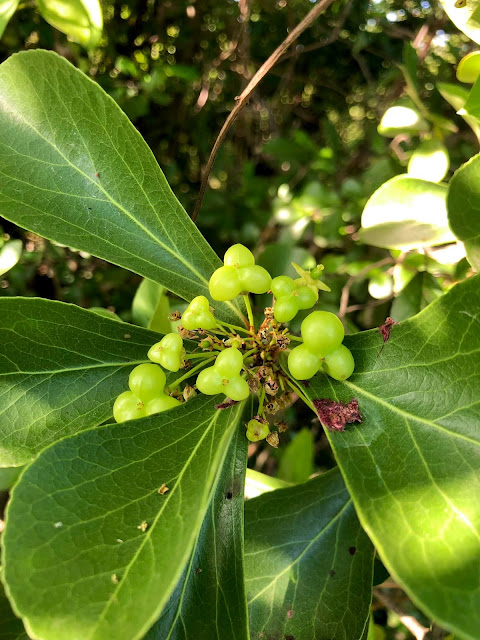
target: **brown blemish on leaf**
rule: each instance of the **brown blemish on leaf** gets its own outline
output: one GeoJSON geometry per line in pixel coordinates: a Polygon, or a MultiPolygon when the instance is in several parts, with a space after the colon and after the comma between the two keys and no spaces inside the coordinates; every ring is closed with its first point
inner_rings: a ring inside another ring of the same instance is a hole
{"type": "Polygon", "coordinates": [[[129,334],[124,334],[124,339],[130,339],[131,337],[131,335],[129,334]]]}
{"type": "Polygon", "coordinates": [[[336,402],[329,399],[314,399],[313,404],[320,420],[323,425],[331,431],[344,431],[346,423],[362,422],[362,417],[359,411],[358,402],[354,397],[349,403],[336,402]]]}
{"type": "Polygon", "coordinates": [[[292,611],[291,609],[287,611],[287,618],[289,618],[289,619],[293,618],[294,614],[293,609],[292,611]]]}
{"type": "Polygon", "coordinates": [[[116,574],[112,574],[111,579],[112,583],[115,585],[117,585],[119,582],[119,580],[116,574]]]}
{"type": "Polygon", "coordinates": [[[350,548],[349,546],[349,551],[350,555],[354,556],[356,552],[356,548],[355,546],[351,546],[350,548]]]}
{"type": "Polygon", "coordinates": [[[389,340],[392,327],[398,323],[394,321],[391,317],[387,317],[383,325],[381,325],[378,329],[382,336],[383,344],[379,354],[379,356],[384,347],[386,342],[389,340]]]}
{"type": "Polygon", "coordinates": [[[143,521],[137,528],[143,532],[145,532],[146,531],[148,527],[148,523],[145,521],[143,521]]]}
{"type": "Polygon", "coordinates": [[[226,399],[225,401],[215,406],[216,409],[226,409],[231,407],[238,403],[238,401],[235,401],[230,399],[226,399]]]}
{"type": "Polygon", "coordinates": [[[202,573],[203,569],[202,568],[197,568],[196,573],[197,574],[198,574],[202,573]]]}
{"type": "Polygon", "coordinates": [[[166,485],[167,484],[163,483],[162,484],[158,490],[158,494],[163,495],[170,490],[169,489],[166,485]]]}
{"type": "Polygon", "coordinates": [[[334,569],[331,569],[329,572],[329,576],[332,577],[334,577],[336,573],[334,569]]]}

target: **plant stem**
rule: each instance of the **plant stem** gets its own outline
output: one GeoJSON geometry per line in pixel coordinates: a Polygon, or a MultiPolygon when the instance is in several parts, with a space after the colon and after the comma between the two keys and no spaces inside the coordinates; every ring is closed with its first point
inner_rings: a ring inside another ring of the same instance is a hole
{"type": "Polygon", "coordinates": [[[214,360],[215,356],[203,361],[193,368],[187,371],[188,372],[176,380],[171,384],[167,387],[171,390],[175,389],[180,383],[191,376],[195,372],[203,367],[208,363],[214,360]]]}
{"type": "Polygon", "coordinates": [[[315,408],[311,402],[295,384],[289,379],[287,379],[287,382],[292,389],[307,406],[316,414],[315,408]]]}
{"type": "Polygon", "coordinates": [[[190,354],[186,354],[185,360],[188,360],[196,358],[207,358],[212,357],[212,352],[207,352],[209,353],[205,353],[193,354],[195,353],[190,354]]]}
{"type": "Polygon", "coordinates": [[[243,359],[245,360],[248,356],[257,351],[257,349],[256,347],[248,351],[243,355],[243,359]]]}
{"type": "Polygon", "coordinates": [[[288,334],[288,338],[291,340],[301,342],[303,342],[302,338],[292,335],[293,334],[288,334]]]}
{"type": "Polygon", "coordinates": [[[265,397],[265,387],[266,386],[262,385],[262,389],[260,394],[259,403],[259,413],[261,414],[264,419],[265,417],[263,406],[265,397]]]}
{"type": "Polygon", "coordinates": [[[233,331],[237,333],[239,332],[243,332],[247,334],[251,334],[249,333],[251,332],[244,328],[221,321],[217,320],[217,324],[220,325],[227,327],[233,331]]]}
{"type": "Polygon", "coordinates": [[[248,294],[244,294],[243,296],[247,310],[250,332],[254,332],[254,322],[252,310],[249,296],[248,294]]]}

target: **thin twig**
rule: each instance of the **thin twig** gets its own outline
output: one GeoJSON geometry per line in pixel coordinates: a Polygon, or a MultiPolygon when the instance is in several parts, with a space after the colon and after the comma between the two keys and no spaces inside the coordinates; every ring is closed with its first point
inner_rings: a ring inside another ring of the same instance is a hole
{"type": "Polygon", "coordinates": [[[395,263],[395,260],[391,257],[387,257],[379,261],[368,265],[348,279],[342,290],[338,315],[342,322],[347,311],[351,287],[357,280],[362,278],[368,274],[373,269],[381,267],[386,265],[395,263]]]}
{"type": "Polygon", "coordinates": [[[402,623],[412,634],[417,640],[423,640],[429,631],[429,629],[420,624],[416,618],[407,614],[392,597],[388,595],[383,591],[377,588],[373,588],[373,593],[377,600],[381,602],[386,607],[396,613],[399,617],[402,623]]]}
{"type": "Polygon", "coordinates": [[[236,99],[236,104],[228,116],[219,133],[212,150],[205,169],[194,211],[191,220],[196,221],[199,213],[208,182],[209,176],[219,149],[230,127],[248,100],[251,94],[268,72],[272,68],[291,45],[316,19],[322,13],[335,1],[333,0],[320,0],[318,3],[288,35],[285,39],[262,65],[255,74],[247,86],[236,99]]]}

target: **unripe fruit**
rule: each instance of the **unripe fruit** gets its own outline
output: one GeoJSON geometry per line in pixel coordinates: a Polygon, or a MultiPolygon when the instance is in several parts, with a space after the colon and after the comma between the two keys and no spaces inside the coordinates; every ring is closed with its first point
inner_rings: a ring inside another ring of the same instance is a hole
{"type": "Polygon", "coordinates": [[[209,330],[213,329],[217,326],[217,322],[214,317],[209,308],[209,304],[208,299],[204,296],[198,296],[192,300],[187,308],[182,315],[181,321],[184,328],[188,330],[202,329],[209,330]]]}
{"type": "Polygon", "coordinates": [[[146,403],[163,393],[166,381],[166,375],[161,368],[154,364],[140,364],[131,371],[129,378],[129,386],[134,395],[145,403],[146,403]]]}
{"type": "Polygon", "coordinates": [[[267,292],[271,286],[271,276],[264,268],[258,265],[252,265],[254,266],[249,266],[239,269],[238,273],[241,285],[241,291],[247,291],[256,294],[262,294],[267,292]]]}
{"type": "Polygon", "coordinates": [[[299,309],[304,310],[309,309],[314,306],[318,299],[318,295],[313,289],[308,286],[299,286],[296,290],[296,298],[299,309]]]}
{"type": "Polygon", "coordinates": [[[202,370],[197,377],[196,384],[198,390],[206,395],[215,395],[224,392],[223,376],[218,372],[214,366],[202,370]]]}
{"type": "Polygon", "coordinates": [[[241,352],[234,348],[228,348],[218,354],[214,364],[215,369],[218,371],[223,378],[229,378],[234,376],[238,376],[243,365],[243,358],[241,352]]]}
{"type": "Polygon", "coordinates": [[[321,360],[319,356],[311,352],[305,344],[301,344],[293,349],[289,354],[288,359],[288,368],[293,378],[300,380],[305,380],[311,378],[319,371],[321,364],[321,360]]]}
{"type": "Polygon", "coordinates": [[[270,431],[269,427],[267,423],[263,423],[255,419],[253,419],[248,422],[246,436],[250,441],[255,442],[265,439],[269,435],[270,431]]]}
{"type": "Polygon", "coordinates": [[[274,296],[278,298],[282,297],[287,296],[293,292],[295,285],[293,279],[287,276],[278,276],[272,279],[271,286],[271,290],[274,296]]]}
{"type": "Polygon", "coordinates": [[[298,311],[298,305],[296,300],[294,296],[289,295],[279,298],[275,301],[274,312],[274,316],[276,321],[283,323],[288,322],[293,319],[296,315],[298,311]]]}
{"type": "Polygon", "coordinates": [[[140,418],[147,415],[145,409],[144,403],[130,391],[127,391],[120,394],[116,399],[113,406],[113,417],[117,423],[140,418]]]}
{"type": "Polygon", "coordinates": [[[211,277],[209,283],[209,291],[212,298],[218,301],[226,301],[234,299],[242,290],[242,286],[239,277],[239,270],[233,266],[224,266],[216,270],[211,277]]]}
{"type": "Polygon", "coordinates": [[[179,370],[182,360],[183,342],[181,336],[177,333],[169,333],[164,336],[161,341],[152,346],[148,352],[148,358],[153,362],[159,364],[169,371],[175,372],[179,370]]]}
{"type": "Polygon", "coordinates": [[[337,380],[341,381],[345,380],[351,376],[354,370],[355,364],[353,357],[350,351],[343,343],[338,349],[324,357],[323,367],[324,371],[331,377],[337,380]]]}
{"type": "Polygon", "coordinates": [[[235,244],[229,248],[226,252],[224,256],[224,264],[227,266],[241,267],[250,266],[255,264],[255,260],[253,255],[250,250],[241,244],[235,244]]]}
{"type": "Polygon", "coordinates": [[[244,400],[248,398],[250,394],[250,390],[247,382],[241,376],[237,375],[230,378],[228,384],[224,388],[224,392],[227,397],[231,399],[236,401],[240,401],[244,400]]]}
{"type": "Polygon", "coordinates": [[[181,403],[175,398],[166,394],[163,394],[158,397],[152,400],[145,405],[145,412],[147,416],[165,411],[180,405],[181,403]]]}
{"type": "Polygon", "coordinates": [[[332,352],[340,346],[344,337],[344,328],[339,318],[332,313],[323,311],[314,311],[303,320],[301,327],[301,332],[304,343],[311,351],[319,355],[324,356],[332,352]]]}

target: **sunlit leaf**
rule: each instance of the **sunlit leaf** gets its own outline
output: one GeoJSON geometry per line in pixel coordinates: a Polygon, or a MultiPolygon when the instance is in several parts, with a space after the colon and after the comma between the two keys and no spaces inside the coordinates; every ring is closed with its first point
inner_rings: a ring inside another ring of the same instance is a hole
{"type": "Polygon", "coordinates": [[[9,21],[19,4],[19,0],[0,0],[0,36],[1,38],[9,21]]]}
{"type": "Polygon", "coordinates": [[[224,460],[240,415],[241,404],[224,411],[214,410],[215,399],[198,396],[181,406],[157,415],[127,423],[91,429],[62,440],[47,448],[22,475],[12,492],[3,537],[3,574],[14,609],[22,618],[32,636],[46,640],[107,640],[130,640],[143,637],[167,602],[187,563],[218,479],[218,471],[224,460]]]}
{"type": "Polygon", "coordinates": [[[472,84],[475,82],[480,74],[480,51],[474,51],[462,58],[458,64],[456,74],[459,81],[472,84]]]}
{"type": "Polygon", "coordinates": [[[94,48],[98,43],[102,35],[103,23],[103,18],[102,11],[99,0],[37,0],[38,5],[38,9],[43,18],[53,26],[69,36],[72,40],[81,44],[87,48],[94,48]]]}
{"type": "Polygon", "coordinates": [[[359,234],[362,242],[376,246],[388,248],[400,248],[405,250],[425,246],[429,246],[454,241],[454,237],[448,226],[446,205],[447,187],[404,175],[400,175],[388,181],[374,193],[365,206],[362,216],[362,227],[359,234]]]}
{"type": "Polygon", "coordinates": [[[413,134],[428,131],[429,127],[428,123],[422,118],[416,108],[412,106],[402,105],[394,105],[385,112],[377,129],[381,135],[388,137],[394,137],[401,133],[409,133],[413,134]]]}
{"type": "Polygon", "coordinates": [[[461,116],[474,132],[478,140],[480,141],[480,124],[476,119],[461,112],[467,100],[469,94],[468,90],[461,86],[448,83],[437,83],[437,88],[442,96],[461,116]]]}
{"type": "Polygon", "coordinates": [[[480,420],[480,275],[458,284],[416,316],[392,327],[389,339],[385,344],[379,331],[373,330],[346,337],[345,341],[355,357],[356,369],[349,381],[339,383],[322,374],[313,378],[302,392],[310,398],[346,402],[356,397],[363,423],[347,426],[344,432],[326,431],[361,522],[377,549],[384,564],[423,611],[448,629],[458,632],[460,638],[476,640],[480,635],[480,420]]]}
{"type": "Polygon", "coordinates": [[[408,165],[408,175],[412,177],[421,179],[437,183],[442,181],[445,177],[448,171],[450,163],[449,155],[445,146],[437,139],[432,139],[421,142],[414,151],[411,156],[408,165]]]}
{"type": "Polygon", "coordinates": [[[332,640],[360,640],[369,616],[373,565],[373,547],[358,521],[354,508],[339,471],[335,469],[304,484],[274,491],[248,501],[245,507],[245,567],[251,638],[297,638],[301,640],[316,638],[328,638],[332,640]]]}
{"type": "Polygon", "coordinates": [[[460,31],[464,33],[476,43],[480,43],[480,5],[478,0],[441,0],[441,4],[450,19],[460,31]]]}
{"type": "Polygon", "coordinates": [[[0,250],[0,276],[10,270],[19,260],[21,256],[22,250],[22,242],[19,240],[13,240],[6,242],[0,250]]]}
{"type": "Polygon", "coordinates": [[[165,294],[165,289],[158,284],[146,278],[139,285],[132,303],[132,315],[134,322],[153,331],[157,331],[161,333],[167,333],[171,331],[171,325],[168,317],[170,310],[168,298],[165,294]]]}

